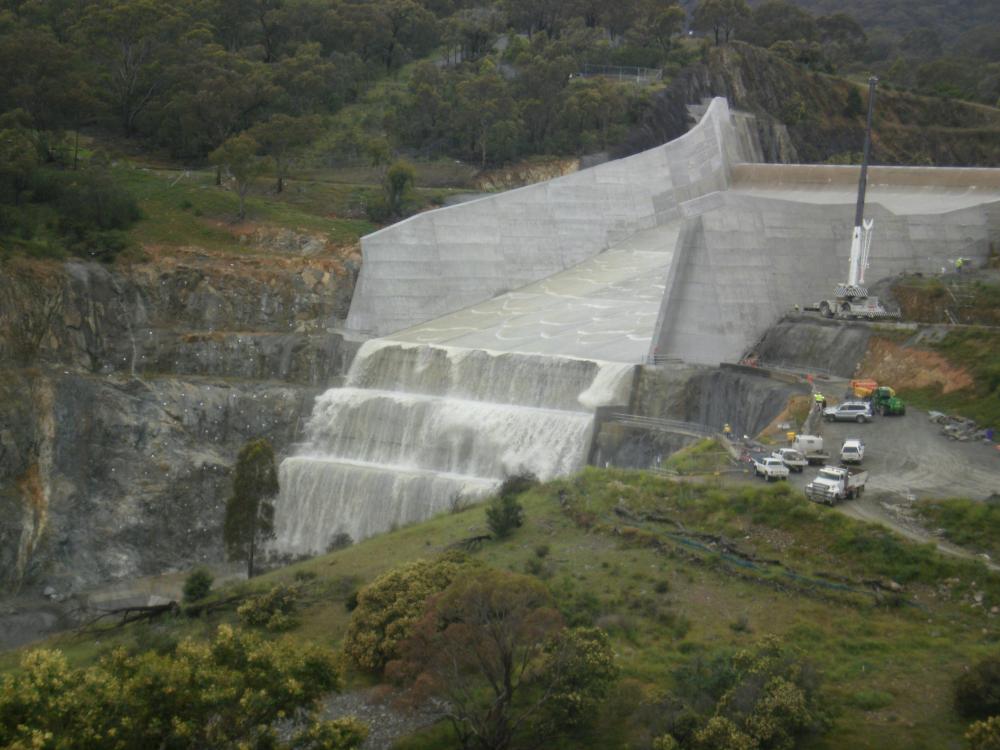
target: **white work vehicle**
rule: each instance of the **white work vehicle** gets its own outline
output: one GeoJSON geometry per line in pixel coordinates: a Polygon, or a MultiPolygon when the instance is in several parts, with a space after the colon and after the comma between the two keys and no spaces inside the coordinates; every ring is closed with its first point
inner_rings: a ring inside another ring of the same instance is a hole
{"type": "Polygon", "coordinates": [[[768,482],[777,479],[788,479],[789,475],[789,470],[781,460],[772,456],[765,456],[763,457],[753,457],[754,472],[756,476],[763,476],[768,482]]]}
{"type": "Polygon", "coordinates": [[[833,505],[841,501],[862,496],[869,472],[863,470],[846,467],[823,467],[815,479],[806,486],[805,491],[807,497],[812,501],[833,505]]]}
{"type": "Polygon", "coordinates": [[[808,464],[808,461],[803,453],[793,448],[781,448],[774,451],[772,456],[779,459],[789,470],[801,473],[808,464]]]}
{"type": "Polygon", "coordinates": [[[797,435],[792,443],[791,448],[801,453],[809,464],[823,464],[830,458],[829,454],[824,449],[824,442],[822,436],[810,435],[797,435]]]}
{"type": "Polygon", "coordinates": [[[863,461],[865,453],[865,447],[863,442],[858,439],[849,439],[844,441],[840,454],[841,462],[846,464],[847,463],[859,464],[863,461]]]}

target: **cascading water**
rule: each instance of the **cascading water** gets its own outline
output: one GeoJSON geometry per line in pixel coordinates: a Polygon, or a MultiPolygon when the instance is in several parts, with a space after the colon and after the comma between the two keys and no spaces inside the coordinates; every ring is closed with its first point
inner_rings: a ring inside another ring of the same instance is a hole
{"type": "Polygon", "coordinates": [[[348,533],[355,541],[444,511],[459,497],[470,500],[492,491],[506,475],[529,470],[543,480],[573,472],[584,465],[596,406],[625,402],[633,365],[572,358],[417,345],[374,339],[363,346],[352,365],[344,388],[329,390],[318,399],[306,430],[307,442],[280,466],[281,495],[277,507],[275,548],[281,553],[306,554],[322,552],[337,533],[348,533]]]}

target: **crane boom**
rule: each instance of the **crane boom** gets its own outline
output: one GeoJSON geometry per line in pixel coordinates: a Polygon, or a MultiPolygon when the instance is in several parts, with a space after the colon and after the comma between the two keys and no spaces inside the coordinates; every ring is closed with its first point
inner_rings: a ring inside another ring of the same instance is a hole
{"type": "Polygon", "coordinates": [[[826,317],[879,319],[898,317],[899,313],[887,310],[879,301],[877,297],[869,296],[869,291],[864,285],[864,275],[869,263],[873,224],[873,219],[864,219],[864,214],[871,146],[871,137],[877,80],[873,75],[869,80],[869,95],[862,164],[859,179],[855,218],[850,251],[849,271],[846,283],[836,284],[835,298],[821,300],[815,304],[806,305],[805,310],[818,310],[826,317]]]}
{"type": "Polygon", "coordinates": [[[864,210],[870,154],[871,132],[874,108],[876,87],[878,82],[877,77],[873,76],[869,79],[869,92],[867,118],[863,151],[863,156],[858,187],[858,193],[851,247],[849,273],[846,286],[847,296],[867,296],[867,292],[861,286],[864,280],[864,272],[868,262],[867,253],[871,240],[872,221],[864,221],[864,210]]]}

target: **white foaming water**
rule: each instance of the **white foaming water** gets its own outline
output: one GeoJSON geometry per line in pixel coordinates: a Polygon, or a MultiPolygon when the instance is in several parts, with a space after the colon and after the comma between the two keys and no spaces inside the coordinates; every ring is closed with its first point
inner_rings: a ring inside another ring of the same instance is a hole
{"type": "Polygon", "coordinates": [[[544,480],[576,471],[585,463],[596,406],[624,402],[634,366],[569,358],[412,345],[376,339],[362,346],[347,377],[348,387],[329,390],[318,398],[306,432],[307,440],[298,455],[285,460],[280,467],[281,496],[276,510],[277,551],[299,554],[322,552],[336,534],[345,532],[356,541],[402,524],[423,520],[450,507],[457,497],[473,500],[486,494],[508,475],[528,470],[544,480]]]}

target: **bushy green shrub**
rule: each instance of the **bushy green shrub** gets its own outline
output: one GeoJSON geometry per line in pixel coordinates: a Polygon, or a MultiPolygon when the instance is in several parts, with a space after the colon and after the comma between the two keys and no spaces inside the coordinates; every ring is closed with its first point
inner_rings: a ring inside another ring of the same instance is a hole
{"type": "Polygon", "coordinates": [[[242,604],[237,610],[237,615],[243,624],[254,627],[262,627],[273,632],[278,632],[290,629],[298,624],[295,613],[299,591],[296,587],[282,586],[278,585],[263,594],[252,597],[242,604]]]}
{"type": "Polygon", "coordinates": [[[214,579],[208,568],[200,567],[193,570],[186,579],[183,588],[183,599],[185,603],[190,603],[198,601],[205,598],[211,590],[214,579]]]}
{"type": "Polygon", "coordinates": [[[380,672],[388,661],[397,656],[400,643],[408,636],[413,623],[420,615],[428,598],[444,590],[469,563],[461,556],[455,555],[431,561],[421,560],[406,564],[384,574],[358,592],[350,623],[345,637],[344,650],[347,657],[357,668],[370,672],[380,672]]]}
{"type": "Polygon", "coordinates": [[[509,537],[513,531],[523,525],[524,517],[523,508],[516,498],[520,495],[539,484],[537,477],[529,472],[523,472],[506,478],[501,485],[496,496],[488,505],[486,512],[487,524],[492,534],[498,539],[503,539],[509,537]]]}
{"type": "Polygon", "coordinates": [[[1000,653],[984,659],[958,677],[955,687],[955,706],[960,714],[968,718],[980,719],[1000,715],[1000,653]]]}
{"type": "Polygon", "coordinates": [[[1000,750],[1000,716],[995,716],[988,719],[973,723],[969,728],[965,736],[969,744],[969,750],[1000,750]]]}
{"type": "Polygon", "coordinates": [[[504,539],[510,536],[515,530],[523,525],[524,514],[523,508],[514,495],[497,496],[491,500],[486,510],[487,526],[495,538],[504,539]]]}
{"type": "Polygon", "coordinates": [[[317,698],[340,687],[340,676],[332,651],[263,640],[259,636],[222,626],[211,642],[184,641],[168,654],[146,651],[135,655],[119,648],[92,667],[72,669],[61,652],[48,650],[31,651],[23,658],[20,670],[0,677],[0,747],[139,750],[146,748],[272,748],[276,750],[347,750],[361,746],[368,730],[352,719],[322,722],[313,711],[317,698]],[[289,735],[278,731],[278,725],[294,714],[302,719],[289,735]]]}

